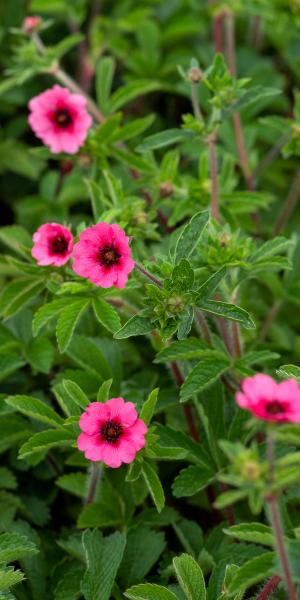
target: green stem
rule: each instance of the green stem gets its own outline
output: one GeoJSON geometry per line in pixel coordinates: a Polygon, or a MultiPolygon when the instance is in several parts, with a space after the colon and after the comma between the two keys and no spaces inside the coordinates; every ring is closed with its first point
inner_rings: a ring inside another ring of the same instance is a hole
{"type": "Polygon", "coordinates": [[[198,98],[198,87],[199,83],[191,82],[191,98],[193,109],[194,114],[197,120],[198,120],[202,122],[203,121],[203,117],[200,106],[198,98]]]}
{"type": "Polygon", "coordinates": [[[216,133],[214,132],[208,137],[207,141],[209,152],[210,175],[211,177],[211,215],[216,221],[220,222],[219,204],[218,193],[218,169],[217,164],[216,141],[216,133]]]}
{"type": "MultiPolygon", "coordinates": [[[[273,493],[267,497],[267,501],[269,510],[269,517],[275,539],[278,554],[281,565],[286,586],[288,593],[289,600],[297,600],[297,593],[293,581],[287,553],[284,542],[284,536],[282,523],[277,498],[273,493]]],[[[269,484],[272,485],[274,481],[275,465],[275,450],[273,430],[270,429],[267,438],[267,452],[269,467],[269,484]]]]}

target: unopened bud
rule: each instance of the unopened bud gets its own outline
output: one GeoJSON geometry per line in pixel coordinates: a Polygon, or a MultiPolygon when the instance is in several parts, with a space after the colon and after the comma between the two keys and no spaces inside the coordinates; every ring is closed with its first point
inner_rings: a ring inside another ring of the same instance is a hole
{"type": "Polygon", "coordinates": [[[246,462],[241,466],[241,474],[243,478],[247,481],[255,481],[260,478],[261,472],[261,467],[258,462],[257,462],[253,460],[250,460],[246,462]]]}
{"type": "Polygon", "coordinates": [[[172,182],[166,181],[167,182],[162,182],[159,187],[160,195],[162,197],[168,197],[172,195],[173,191],[173,186],[172,182]]]}
{"type": "Polygon", "coordinates": [[[91,166],[92,162],[92,158],[90,154],[84,153],[80,154],[79,153],[78,159],[77,159],[80,166],[84,167],[83,168],[91,166]]]}
{"type": "Polygon", "coordinates": [[[198,83],[202,80],[203,76],[203,72],[197,67],[192,67],[188,72],[187,76],[189,81],[190,81],[193,83],[198,83]]]}
{"type": "Polygon", "coordinates": [[[37,30],[39,27],[41,23],[41,18],[37,16],[28,16],[24,19],[22,28],[25,33],[30,34],[37,30]]]}
{"type": "Polygon", "coordinates": [[[185,303],[184,299],[180,296],[174,295],[169,298],[167,304],[168,309],[172,314],[176,314],[180,313],[183,309],[185,305],[185,303]]]}
{"type": "Polygon", "coordinates": [[[143,226],[146,225],[148,218],[146,212],[142,211],[139,211],[134,217],[134,223],[139,226],[143,226]]]}

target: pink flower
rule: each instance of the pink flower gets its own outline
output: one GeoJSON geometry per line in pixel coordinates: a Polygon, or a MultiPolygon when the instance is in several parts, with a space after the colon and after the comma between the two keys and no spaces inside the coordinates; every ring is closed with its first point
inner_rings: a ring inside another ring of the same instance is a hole
{"type": "Polygon", "coordinates": [[[26,16],[23,22],[23,31],[28,34],[32,33],[38,29],[41,23],[41,18],[37,16],[26,16]]]}
{"type": "Polygon", "coordinates": [[[32,255],[40,266],[53,265],[58,267],[64,265],[69,259],[72,251],[73,243],[73,237],[68,228],[56,223],[48,223],[39,227],[33,236],[33,240],[34,244],[32,250],[32,255]]]}
{"type": "Polygon", "coordinates": [[[133,403],[131,402],[125,402],[123,398],[113,398],[104,403],[94,402],[90,404],[80,418],[79,424],[83,432],[79,435],[77,443],[79,450],[84,451],[87,459],[94,461],[101,461],[110,467],[115,468],[121,467],[122,462],[128,464],[134,461],[137,452],[145,446],[145,435],[147,432],[147,427],[143,420],[139,419],[133,403]]]}
{"type": "Polygon", "coordinates": [[[69,90],[58,85],[54,85],[52,88],[31,99],[28,105],[31,113],[28,119],[29,123],[37,137],[41,139],[50,149],[54,153],[65,152],[71,154],[75,154],[83,144],[87,136],[88,129],[92,124],[92,119],[86,110],[86,99],[82,96],[78,94],[72,94],[69,90]]]}
{"type": "Polygon", "coordinates": [[[278,383],[270,376],[263,374],[255,374],[257,375],[245,379],[242,384],[242,392],[237,393],[236,398],[237,404],[242,408],[249,410],[252,414],[260,419],[269,421],[286,422],[300,422],[300,389],[295,380],[291,379],[278,383]]]}
{"type": "Polygon", "coordinates": [[[88,279],[96,285],[105,288],[113,286],[120,288],[124,288],[127,281],[129,272],[134,268],[134,263],[131,257],[131,251],[129,245],[129,240],[124,231],[116,224],[111,225],[105,222],[101,222],[84,230],[80,235],[79,242],[74,246],[73,259],[74,257],[73,269],[77,274],[88,279]]]}

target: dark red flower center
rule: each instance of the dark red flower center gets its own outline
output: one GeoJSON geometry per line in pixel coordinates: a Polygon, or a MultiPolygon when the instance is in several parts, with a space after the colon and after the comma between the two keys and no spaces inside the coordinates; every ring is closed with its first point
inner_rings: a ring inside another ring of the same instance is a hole
{"type": "Polygon", "coordinates": [[[63,255],[65,254],[68,248],[68,243],[66,239],[62,236],[57,236],[50,241],[50,250],[52,254],[63,255]]]}
{"type": "Polygon", "coordinates": [[[64,108],[57,110],[54,115],[54,119],[57,125],[62,128],[65,128],[71,124],[72,124],[73,120],[71,115],[68,109],[64,108]]]}
{"type": "Polygon", "coordinates": [[[282,404],[282,403],[276,400],[274,400],[266,404],[266,412],[271,415],[275,415],[286,412],[285,411],[285,407],[282,404]]]}
{"type": "Polygon", "coordinates": [[[119,422],[112,420],[108,420],[102,427],[100,432],[101,434],[102,439],[110,443],[114,443],[118,440],[121,435],[123,430],[122,426],[119,422]]]}
{"type": "Polygon", "coordinates": [[[100,264],[103,266],[109,267],[118,264],[120,257],[121,259],[121,255],[118,251],[113,244],[110,246],[106,246],[100,249],[99,252],[99,256],[100,264]]]}

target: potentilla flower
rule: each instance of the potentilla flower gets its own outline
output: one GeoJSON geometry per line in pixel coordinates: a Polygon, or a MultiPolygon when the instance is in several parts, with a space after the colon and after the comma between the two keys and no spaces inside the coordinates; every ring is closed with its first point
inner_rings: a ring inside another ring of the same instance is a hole
{"type": "Polygon", "coordinates": [[[58,85],[54,85],[52,88],[31,99],[28,105],[31,113],[28,119],[29,123],[37,137],[41,139],[50,149],[54,153],[65,152],[71,154],[75,154],[83,144],[87,136],[88,130],[92,123],[92,119],[86,109],[86,100],[81,94],[73,94],[69,90],[58,85]]]}
{"type": "Polygon", "coordinates": [[[139,419],[135,408],[133,402],[126,402],[122,397],[113,398],[104,403],[94,402],[89,405],[86,410],[81,416],[79,422],[82,432],[79,436],[77,442],[79,450],[84,452],[86,458],[92,461],[101,461],[111,468],[118,468],[123,463],[129,464],[134,460],[137,452],[145,446],[145,436],[147,432],[147,427],[143,420],[139,419]]]}
{"type": "Polygon", "coordinates": [[[75,244],[73,254],[73,270],[79,275],[88,279],[96,285],[105,288],[113,287],[124,288],[128,279],[128,275],[134,267],[134,263],[131,257],[131,251],[129,245],[129,239],[121,228],[115,224],[111,225],[105,222],[101,222],[84,230],[80,235],[79,241],[75,244]]]}
{"type": "Polygon", "coordinates": [[[252,377],[246,378],[242,383],[242,392],[237,393],[236,398],[237,403],[240,407],[248,410],[257,418],[269,421],[280,422],[300,422],[300,389],[295,380],[291,379],[278,383],[270,376],[263,374],[257,374],[252,377]]]}
{"type": "Polygon", "coordinates": [[[40,266],[54,265],[58,267],[64,265],[69,259],[71,255],[73,246],[73,238],[72,234],[68,228],[56,223],[48,223],[39,227],[33,236],[33,240],[34,244],[32,250],[32,255],[40,266]]]}

